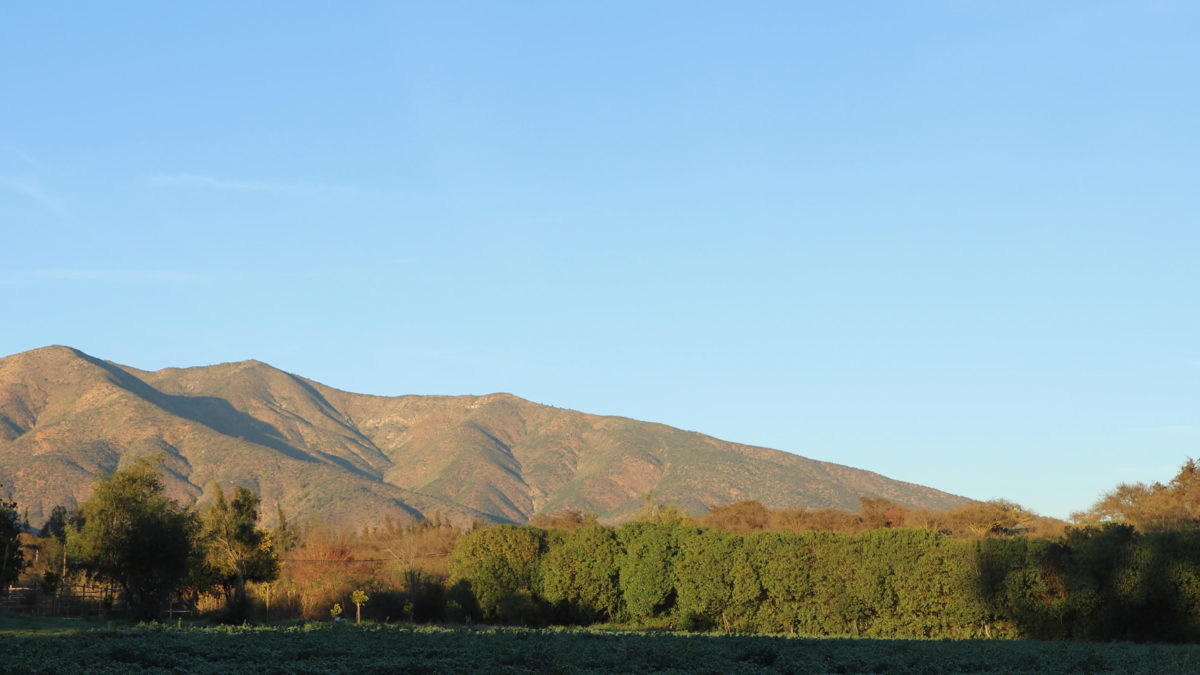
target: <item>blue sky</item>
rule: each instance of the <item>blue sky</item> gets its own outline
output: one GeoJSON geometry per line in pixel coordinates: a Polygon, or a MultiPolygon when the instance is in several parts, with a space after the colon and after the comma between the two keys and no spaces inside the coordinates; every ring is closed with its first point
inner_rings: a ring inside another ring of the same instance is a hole
{"type": "Polygon", "coordinates": [[[871,470],[980,499],[1007,498],[1054,517],[1085,508],[1118,482],[1168,480],[1187,456],[1200,455],[1199,170],[1198,5],[1184,2],[963,2],[770,3],[23,3],[6,5],[0,25],[0,289],[6,310],[0,355],[58,343],[147,370],[255,358],[342,389],[375,394],[511,392],[539,403],[659,422],[871,470]]]}

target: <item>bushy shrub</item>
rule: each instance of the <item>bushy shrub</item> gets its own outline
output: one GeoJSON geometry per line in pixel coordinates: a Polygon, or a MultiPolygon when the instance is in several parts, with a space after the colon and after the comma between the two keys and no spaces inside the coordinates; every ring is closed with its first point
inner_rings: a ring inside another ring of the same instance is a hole
{"type": "Polygon", "coordinates": [[[556,619],[563,622],[586,623],[617,618],[620,609],[621,597],[619,559],[622,551],[616,532],[611,528],[600,526],[588,526],[573,530],[560,543],[551,546],[541,561],[540,595],[554,607],[556,619]]]}
{"type": "Polygon", "coordinates": [[[501,525],[473,531],[460,540],[452,555],[451,570],[451,583],[465,582],[479,608],[484,620],[505,620],[513,617],[501,615],[511,611],[511,607],[502,611],[501,603],[507,599],[510,606],[514,601],[510,598],[524,591],[532,600],[537,581],[538,562],[546,547],[546,531],[534,527],[501,525]]]}
{"type": "Polygon", "coordinates": [[[619,540],[623,549],[619,562],[619,580],[624,608],[627,616],[635,620],[643,620],[667,614],[673,609],[676,593],[674,582],[673,566],[678,553],[678,541],[681,535],[698,531],[693,527],[644,522],[635,522],[625,525],[619,532],[619,540]]]}

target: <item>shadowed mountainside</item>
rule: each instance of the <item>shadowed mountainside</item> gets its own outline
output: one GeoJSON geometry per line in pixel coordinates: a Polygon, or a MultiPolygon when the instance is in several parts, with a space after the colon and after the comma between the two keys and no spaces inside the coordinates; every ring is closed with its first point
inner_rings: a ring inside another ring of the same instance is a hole
{"type": "Polygon", "coordinates": [[[755,499],[772,508],[800,506],[857,510],[859,496],[880,497],[905,506],[941,509],[962,505],[967,499],[865,471],[763,448],[741,445],[658,424],[588,414],[536,404],[511,395],[382,397],[343,392],[255,361],[149,372],[104,361],[67,347],[53,346],[0,358],[0,493],[16,500],[36,527],[57,503],[72,507],[88,497],[97,479],[145,454],[162,455],[171,494],[186,501],[203,499],[210,483],[245,485],[261,494],[268,515],[278,502],[291,517],[348,525],[441,515],[454,521],[526,522],[532,514],[569,508],[595,512],[608,521],[627,517],[639,508],[647,491],[694,514],[738,500],[755,499]]]}

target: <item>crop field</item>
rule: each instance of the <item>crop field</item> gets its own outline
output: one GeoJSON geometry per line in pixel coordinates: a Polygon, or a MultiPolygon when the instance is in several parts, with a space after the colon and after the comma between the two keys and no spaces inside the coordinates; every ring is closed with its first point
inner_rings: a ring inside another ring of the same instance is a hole
{"type": "Polygon", "coordinates": [[[517,673],[533,672],[734,673],[1191,673],[1200,672],[1200,646],[1071,643],[1063,642],[824,639],[581,629],[451,628],[398,625],[340,625],[316,623],[261,627],[165,626],[102,627],[77,621],[0,618],[0,673],[98,672],[287,673],[476,672],[517,673]]]}

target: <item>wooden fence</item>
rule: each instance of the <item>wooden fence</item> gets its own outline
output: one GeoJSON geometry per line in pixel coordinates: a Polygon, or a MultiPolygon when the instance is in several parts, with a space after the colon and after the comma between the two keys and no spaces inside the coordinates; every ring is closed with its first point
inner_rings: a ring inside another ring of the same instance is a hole
{"type": "Polygon", "coordinates": [[[0,610],[5,612],[67,617],[102,616],[124,613],[124,608],[118,600],[119,595],[113,587],[97,584],[60,585],[54,592],[47,592],[35,586],[10,586],[5,593],[0,594],[0,610]]]}

